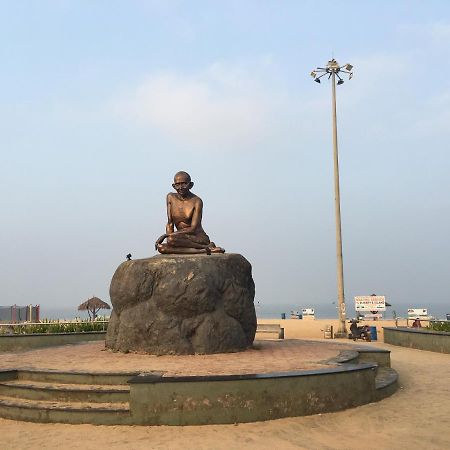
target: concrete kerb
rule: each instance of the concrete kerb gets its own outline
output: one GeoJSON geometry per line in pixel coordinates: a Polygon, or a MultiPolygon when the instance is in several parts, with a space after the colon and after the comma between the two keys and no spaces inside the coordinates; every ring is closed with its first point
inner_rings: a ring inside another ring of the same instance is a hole
{"type": "Polygon", "coordinates": [[[336,411],[375,401],[375,372],[376,364],[364,363],[327,369],[282,373],[203,377],[162,377],[152,376],[136,377],[130,381],[130,410],[133,423],[151,425],[190,425],[235,423],[250,422],[336,411]],[[145,400],[151,398],[151,403],[145,400]]]}
{"type": "Polygon", "coordinates": [[[353,350],[342,351],[338,356],[324,362],[331,364],[341,364],[332,368],[279,373],[218,376],[187,376],[165,377],[160,374],[142,375],[130,379],[130,409],[133,422],[150,425],[191,425],[248,422],[337,411],[380,400],[394,393],[398,386],[398,375],[390,366],[390,354],[389,350],[360,347],[353,350]],[[152,398],[152,403],[146,402],[147,398],[152,398]]]}
{"type": "Polygon", "coordinates": [[[384,342],[393,345],[417,349],[442,353],[450,353],[450,333],[431,330],[418,329],[414,328],[414,329],[402,327],[395,328],[391,327],[384,327],[384,342]]]}

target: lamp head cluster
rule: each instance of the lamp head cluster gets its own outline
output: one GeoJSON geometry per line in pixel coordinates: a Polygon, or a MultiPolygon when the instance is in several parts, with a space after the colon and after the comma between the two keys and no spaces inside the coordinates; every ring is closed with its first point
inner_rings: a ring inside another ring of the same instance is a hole
{"type": "Polygon", "coordinates": [[[328,80],[334,74],[338,78],[337,85],[341,85],[345,82],[341,74],[347,74],[349,81],[353,76],[353,71],[352,73],[353,66],[348,63],[341,66],[338,63],[334,58],[327,63],[326,67],[319,67],[312,71],[311,75],[314,79],[315,82],[320,83],[320,79],[326,75],[328,75],[328,80]]]}

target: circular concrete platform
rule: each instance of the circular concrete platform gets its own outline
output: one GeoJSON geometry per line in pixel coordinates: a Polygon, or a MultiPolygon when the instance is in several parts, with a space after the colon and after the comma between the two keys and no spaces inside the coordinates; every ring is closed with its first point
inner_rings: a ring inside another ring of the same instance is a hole
{"type": "Polygon", "coordinates": [[[258,341],[251,349],[237,353],[205,355],[162,356],[115,353],[104,349],[104,342],[94,342],[3,354],[0,360],[0,417],[37,422],[48,422],[138,425],[186,425],[247,422],[336,411],[379,400],[393,393],[397,387],[397,373],[390,368],[389,351],[327,341],[286,340],[282,341],[258,341]]]}

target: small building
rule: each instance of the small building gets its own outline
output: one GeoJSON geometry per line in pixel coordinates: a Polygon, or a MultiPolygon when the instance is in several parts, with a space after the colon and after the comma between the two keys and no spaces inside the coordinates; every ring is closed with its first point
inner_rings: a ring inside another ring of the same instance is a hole
{"type": "Polygon", "coordinates": [[[0,323],[11,323],[34,322],[39,322],[40,318],[40,305],[34,305],[36,306],[31,305],[25,306],[14,305],[10,306],[0,306],[0,323]]]}
{"type": "Polygon", "coordinates": [[[314,308],[303,308],[302,311],[302,318],[308,320],[314,320],[315,318],[315,312],[314,308]]]}

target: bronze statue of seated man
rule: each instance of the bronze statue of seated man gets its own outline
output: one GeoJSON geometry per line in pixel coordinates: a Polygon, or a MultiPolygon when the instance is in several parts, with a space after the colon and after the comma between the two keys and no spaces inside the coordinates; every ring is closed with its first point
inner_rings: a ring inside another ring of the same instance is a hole
{"type": "Polygon", "coordinates": [[[203,203],[201,199],[190,191],[194,185],[189,174],[183,171],[181,171],[176,174],[172,185],[176,192],[167,194],[167,211],[168,221],[166,227],[166,233],[157,239],[155,245],[155,249],[162,254],[200,254],[225,253],[224,249],[215,245],[209,238],[203,229],[201,223],[202,217],[203,203]],[[162,242],[166,239],[166,243],[162,242]]]}

